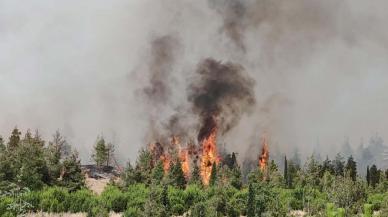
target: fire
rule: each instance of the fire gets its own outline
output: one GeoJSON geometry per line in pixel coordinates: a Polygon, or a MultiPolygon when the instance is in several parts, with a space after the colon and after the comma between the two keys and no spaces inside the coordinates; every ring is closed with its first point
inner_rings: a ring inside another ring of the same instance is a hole
{"type": "Polygon", "coordinates": [[[160,158],[160,159],[163,163],[163,165],[164,173],[167,174],[170,168],[171,159],[169,155],[167,154],[163,154],[160,158]]]}
{"type": "Polygon", "coordinates": [[[265,136],[262,139],[262,146],[261,155],[259,157],[259,167],[261,171],[265,171],[268,165],[269,157],[269,151],[267,139],[265,136]]]}
{"type": "Polygon", "coordinates": [[[217,128],[213,128],[210,133],[208,137],[203,139],[202,144],[202,156],[200,168],[202,179],[204,185],[208,185],[209,183],[210,178],[211,174],[212,166],[214,163],[218,164],[219,160],[218,156],[217,155],[216,138],[217,132],[217,128]]]}
{"type": "Polygon", "coordinates": [[[182,163],[182,170],[186,178],[190,177],[189,176],[190,170],[189,153],[187,149],[181,149],[179,158],[182,163]]]}

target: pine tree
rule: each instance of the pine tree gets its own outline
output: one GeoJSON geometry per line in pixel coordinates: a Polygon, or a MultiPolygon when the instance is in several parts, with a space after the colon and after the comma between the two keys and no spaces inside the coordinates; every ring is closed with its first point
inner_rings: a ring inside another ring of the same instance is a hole
{"type": "Polygon", "coordinates": [[[367,170],[366,177],[367,184],[369,187],[370,183],[370,173],[369,166],[367,166],[367,170]]]}
{"type": "Polygon", "coordinates": [[[338,153],[335,158],[334,162],[333,163],[334,168],[334,172],[336,176],[343,176],[344,174],[344,170],[345,164],[344,166],[345,162],[344,163],[343,158],[340,153],[338,153]]]}
{"type": "Polygon", "coordinates": [[[164,173],[163,162],[159,160],[154,168],[153,167],[152,174],[152,182],[157,185],[160,184],[164,176],[164,173]]]}
{"type": "Polygon", "coordinates": [[[66,141],[60,134],[58,131],[53,135],[53,140],[48,143],[48,147],[46,149],[46,158],[47,164],[49,171],[51,182],[55,182],[60,176],[62,164],[61,166],[61,160],[71,156],[67,153],[65,158],[62,151],[64,148],[64,146],[69,146],[66,141]]]}
{"type": "Polygon", "coordinates": [[[148,186],[151,182],[151,178],[153,166],[152,161],[152,156],[150,152],[146,149],[142,149],[139,151],[139,155],[138,158],[136,162],[135,172],[137,181],[140,182],[144,183],[148,186]]]}
{"type": "Polygon", "coordinates": [[[256,216],[255,203],[255,194],[254,189],[252,184],[250,182],[248,189],[248,194],[247,207],[246,214],[247,212],[247,217],[254,217],[256,216]]]}
{"type": "Polygon", "coordinates": [[[0,136],[0,154],[2,154],[6,149],[3,138],[0,136]]]}
{"type": "Polygon", "coordinates": [[[106,162],[108,158],[108,151],[106,146],[105,141],[103,137],[97,139],[97,142],[94,148],[93,159],[98,167],[99,167],[103,166],[106,162]]]}
{"type": "Polygon", "coordinates": [[[78,157],[78,153],[74,151],[72,155],[68,157],[64,160],[60,178],[60,185],[65,187],[71,191],[74,191],[80,189],[84,186],[85,182],[85,178],[82,172],[81,165],[80,161],[78,157]]]}
{"type": "Polygon", "coordinates": [[[232,168],[234,168],[238,167],[237,159],[236,156],[235,152],[232,152],[232,158],[231,156],[232,162],[232,168]]]}
{"type": "Polygon", "coordinates": [[[239,166],[237,166],[233,169],[232,170],[232,175],[231,180],[230,182],[231,186],[235,187],[237,189],[241,189],[242,187],[242,174],[239,166]]]}
{"type": "Polygon", "coordinates": [[[289,186],[288,179],[288,167],[287,158],[285,155],[284,160],[284,174],[285,186],[289,187],[287,186],[289,186]]]}
{"type": "Polygon", "coordinates": [[[172,184],[179,188],[184,189],[186,184],[186,180],[182,169],[181,161],[177,158],[175,163],[172,163],[172,165],[170,167],[169,179],[171,180],[172,184]]]}
{"type": "Polygon", "coordinates": [[[8,149],[13,150],[18,147],[21,139],[20,140],[21,133],[16,126],[13,130],[9,139],[8,145],[8,149]]]}
{"type": "Polygon", "coordinates": [[[348,159],[346,167],[346,169],[349,173],[350,176],[353,181],[356,181],[357,175],[357,166],[355,161],[354,161],[352,156],[351,155],[348,159]]]}
{"type": "Polygon", "coordinates": [[[114,157],[115,147],[112,143],[108,143],[107,148],[106,146],[107,152],[107,158],[106,165],[107,167],[111,165],[110,164],[113,160],[114,162],[115,155],[114,157]]]}
{"type": "Polygon", "coordinates": [[[192,174],[191,175],[190,184],[202,184],[201,176],[200,174],[200,170],[198,165],[195,161],[193,168],[192,174]]]}
{"type": "Polygon", "coordinates": [[[335,173],[334,171],[334,167],[331,161],[328,157],[327,155],[326,158],[323,163],[322,166],[320,173],[320,178],[321,176],[322,178],[326,171],[327,171],[331,174],[333,175],[335,173]]]}
{"type": "Polygon", "coordinates": [[[378,170],[376,165],[372,165],[370,169],[370,184],[374,189],[379,182],[380,178],[380,174],[379,170],[378,170]]]}
{"type": "Polygon", "coordinates": [[[215,186],[215,185],[217,181],[217,168],[215,163],[213,163],[210,177],[209,184],[211,186],[215,186]]]}
{"type": "Polygon", "coordinates": [[[161,197],[161,202],[164,208],[164,210],[166,214],[165,216],[168,216],[170,209],[170,205],[168,195],[168,187],[169,186],[165,185],[164,184],[163,189],[161,197]]]}
{"type": "Polygon", "coordinates": [[[135,171],[130,162],[128,162],[127,167],[126,167],[124,172],[121,175],[123,181],[125,186],[128,186],[136,183],[138,179],[138,177],[135,172],[135,171]]]}

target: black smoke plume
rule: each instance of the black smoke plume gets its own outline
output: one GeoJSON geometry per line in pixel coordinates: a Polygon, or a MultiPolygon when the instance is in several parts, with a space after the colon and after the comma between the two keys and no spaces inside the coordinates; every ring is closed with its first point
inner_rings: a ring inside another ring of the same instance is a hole
{"type": "Polygon", "coordinates": [[[170,75],[174,65],[178,42],[176,39],[168,35],[155,39],[151,44],[151,59],[150,59],[148,72],[150,75],[149,86],[145,87],[143,90],[149,101],[153,104],[162,104],[167,102],[168,98],[171,93],[171,89],[169,86],[170,81],[169,80],[171,76],[170,75]]]}
{"type": "Polygon", "coordinates": [[[240,119],[242,114],[248,112],[252,108],[255,103],[255,98],[254,89],[255,83],[253,79],[246,73],[241,65],[232,63],[231,62],[223,63],[210,58],[208,58],[200,62],[196,72],[197,76],[192,82],[189,88],[188,100],[192,105],[192,110],[195,114],[200,116],[201,125],[198,137],[198,141],[202,141],[204,138],[208,137],[213,130],[218,126],[218,131],[222,134],[226,133],[236,125],[240,119]]]}

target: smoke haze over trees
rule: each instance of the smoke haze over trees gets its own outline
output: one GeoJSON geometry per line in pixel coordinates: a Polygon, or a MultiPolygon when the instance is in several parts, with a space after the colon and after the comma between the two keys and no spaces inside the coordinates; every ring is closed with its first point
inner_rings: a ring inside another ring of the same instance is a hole
{"type": "Polygon", "coordinates": [[[338,1],[334,0],[322,1],[299,0],[293,1],[243,0],[153,1],[149,0],[135,1],[113,0],[108,5],[105,1],[97,0],[52,2],[47,0],[41,0],[20,4],[10,0],[2,0],[0,4],[0,94],[1,103],[0,124],[0,135],[6,136],[17,126],[33,129],[39,129],[43,137],[48,138],[58,129],[79,151],[84,162],[88,160],[97,135],[102,135],[114,144],[120,159],[134,161],[138,149],[162,134],[181,133],[182,126],[189,137],[197,137],[196,127],[197,121],[189,112],[188,88],[195,78],[199,65],[209,57],[222,64],[231,63],[241,66],[249,79],[253,103],[248,106],[250,111],[241,113],[235,126],[218,139],[231,150],[239,153],[241,158],[252,148],[259,150],[260,136],[266,131],[269,135],[271,148],[279,150],[281,160],[286,152],[291,157],[295,147],[299,147],[302,155],[307,156],[313,152],[318,138],[321,158],[352,150],[352,153],[342,153],[345,159],[352,154],[359,164],[360,169],[384,161],[380,155],[387,146],[383,142],[388,140],[387,126],[388,68],[388,30],[386,26],[388,2],[382,0],[372,1],[352,0],[338,1]],[[348,142],[341,149],[345,136],[348,142]]]}

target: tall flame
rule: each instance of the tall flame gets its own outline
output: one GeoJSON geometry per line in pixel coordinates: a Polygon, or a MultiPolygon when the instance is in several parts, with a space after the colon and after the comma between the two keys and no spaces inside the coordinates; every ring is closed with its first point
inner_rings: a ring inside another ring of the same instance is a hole
{"type": "Polygon", "coordinates": [[[189,154],[189,153],[187,149],[181,149],[180,151],[180,155],[179,157],[181,162],[182,162],[181,166],[182,164],[182,170],[186,178],[190,177],[189,176],[190,171],[189,154]]]}
{"type": "Polygon", "coordinates": [[[218,160],[216,142],[217,128],[213,128],[210,133],[208,137],[203,139],[202,144],[202,156],[201,163],[200,167],[202,180],[204,185],[208,185],[210,179],[212,167],[214,163],[218,164],[219,158],[218,160]]]}
{"type": "Polygon", "coordinates": [[[261,153],[259,157],[259,167],[262,172],[265,171],[268,165],[269,157],[269,151],[268,144],[266,136],[265,135],[262,139],[262,148],[261,153]]]}

